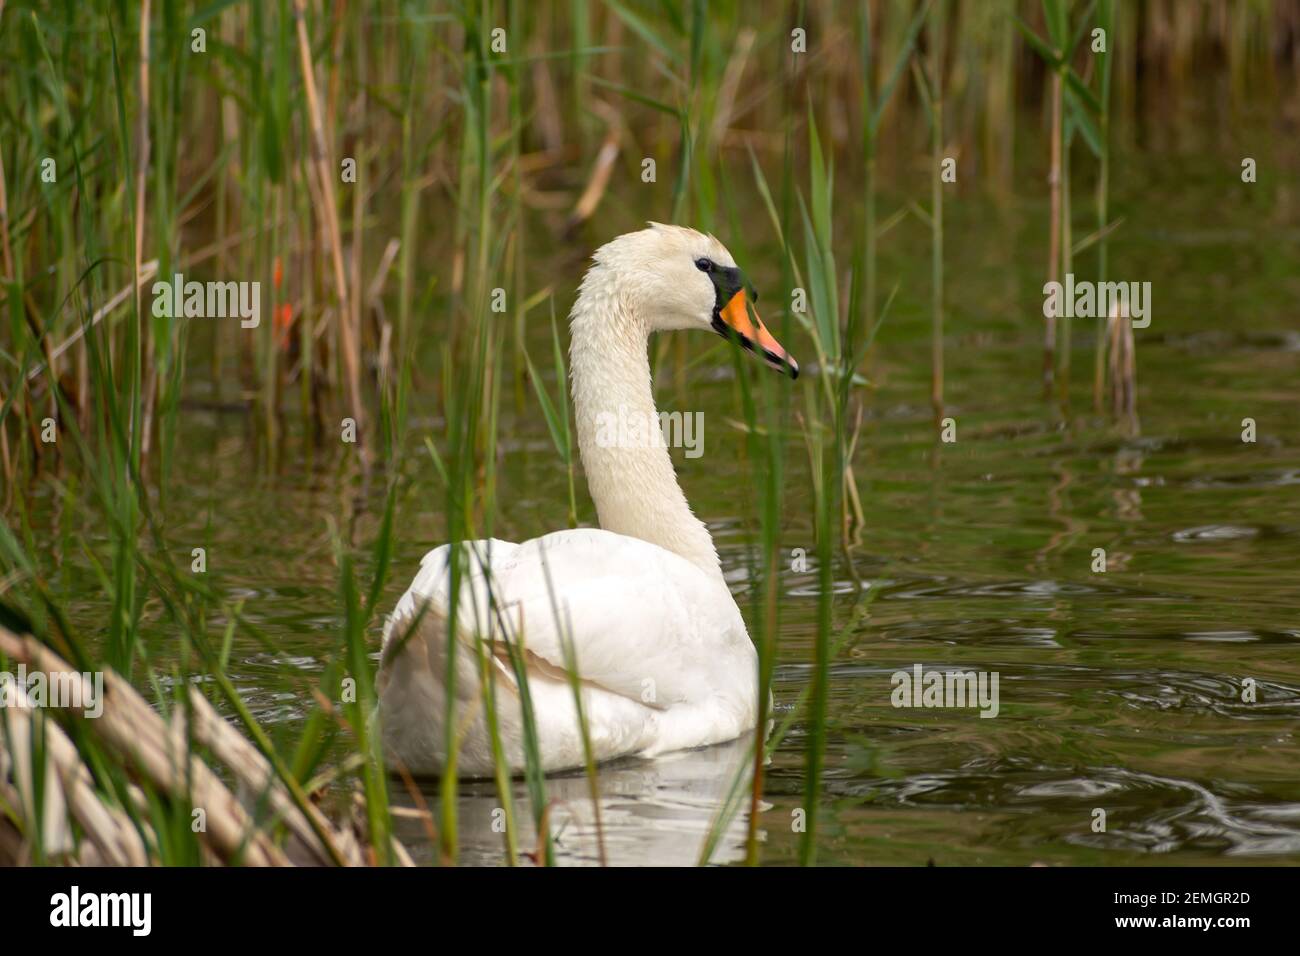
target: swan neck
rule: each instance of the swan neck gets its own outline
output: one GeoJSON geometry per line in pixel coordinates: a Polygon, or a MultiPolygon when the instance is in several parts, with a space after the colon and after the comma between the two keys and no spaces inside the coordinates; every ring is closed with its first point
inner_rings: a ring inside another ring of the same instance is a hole
{"type": "Polygon", "coordinates": [[[649,322],[619,289],[610,270],[597,264],[586,274],[571,316],[571,375],[579,451],[601,528],[645,540],[683,556],[725,586],[715,546],[706,526],[693,513],[678,482],[655,408],[648,354],[649,322]]]}

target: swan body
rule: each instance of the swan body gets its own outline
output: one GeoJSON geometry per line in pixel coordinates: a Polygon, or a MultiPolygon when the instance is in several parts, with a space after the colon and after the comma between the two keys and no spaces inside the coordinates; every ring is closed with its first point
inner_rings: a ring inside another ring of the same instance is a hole
{"type": "Polygon", "coordinates": [[[455,714],[456,770],[472,777],[493,775],[499,757],[514,772],[525,767],[527,692],[541,767],[549,772],[584,766],[587,743],[595,761],[699,747],[730,740],[753,728],[757,717],[757,655],[725,581],[708,528],[691,511],[657,430],[646,342],[651,331],[700,328],[727,335],[794,376],[798,368],[747,307],[744,278],[718,240],[685,228],[655,225],[617,238],[596,251],[570,316],[572,388],[580,454],[601,527],[559,531],[519,544],[493,539],[461,544],[456,602],[451,601],[452,545],[432,550],[386,624],[378,688],[386,759],[416,774],[439,774],[449,766],[447,719],[455,714]],[[605,426],[613,417],[643,421],[648,427],[613,442],[605,426]],[[526,688],[517,680],[517,665],[526,668],[526,688]]]}

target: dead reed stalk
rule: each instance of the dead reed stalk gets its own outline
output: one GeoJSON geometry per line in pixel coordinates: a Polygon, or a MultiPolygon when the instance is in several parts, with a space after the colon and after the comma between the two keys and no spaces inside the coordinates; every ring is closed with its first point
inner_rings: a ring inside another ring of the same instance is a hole
{"type": "Polygon", "coordinates": [[[1115,302],[1112,306],[1108,319],[1107,334],[1108,345],[1107,352],[1109,375],[1107,385],[1111,414],[1117,420],[1133,429],[1137,425],[1136,393],[1136,352],[1132,321],[1125,309],[1115,302]]]}
{"type": "Polygon", "coordinates": [[[349,291],[343,253],[335,187],[327,139],[325,134],[306,24],[306,0],[295,0],[294,9],[298,47],[312,141],[312,167],[315,171],[319,190],[319,203],[329,245],[339,307],[336,314],[340,333],[340,349],[343,355],[351,415],[357,426],[358,444],[365,448],[365,418],[360,378],[359,331],[353,324],[355,316],[349,304],[349,291]]]}
{"type": "MultiPolygon", "coordinates": [[[[221,717],[196,688],[189,688],[188,709],[180,708],[166,721],[123,678],[105,669],[101,716],[87,720],[84,711],[92,690],[70,664],[30,636],[19,636],[0,626],[0,654],[26,665],[30,673],[44,673],[49,684],[81,681],[81,704],[67,708],[117,765],[177,803],[205,810],[206,826],[196,836],[213,862],[260,866],[315,865],[364,865],[370,857],[356,832],[332,825],[314,805],[295,800],[263,754],[221,717]],[[254,822],[242,802],[195,753],[196,746],[207,749],[233,776],[248,801],[271,809],[271,821],[254,822]],[[292,838],[284,850],[271,839],[267,827],[282,822],[292,838]]],[[[127,813],[101,797],[78,749],[59,725],[40,712],[22,706],[0,708],[0,796],[20,810],[27,828],[43,817],[47,847],[73,853],[69,818],[75,820],[88,839],[77,852],[77,862],[134,865],[158,861],[127,813]],[[47,775],[43,813],[37,813],[32,800],[32,730],[36,719],[44,720],[47,775]]],[[[406,852],[394,842],[394,857],[403,865],[411,864],[406,852]]],[[[138,808],[146,807],[141,793],[138,808]]]]}

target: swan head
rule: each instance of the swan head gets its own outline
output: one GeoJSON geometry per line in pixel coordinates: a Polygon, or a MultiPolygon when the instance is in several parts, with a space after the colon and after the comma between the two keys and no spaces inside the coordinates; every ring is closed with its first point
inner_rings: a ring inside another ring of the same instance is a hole
{"type": "Polygon", "coordinates": [[[763,325],[752,305],[758,296],[725,247],[714,237],[688,228],[651,222],[645,229],[620,236],[600,248],[593,257],[597,268],[607,270],[617,280],[620,293],[648,325],[647,331],[698,329],[714,332],[757,354],[769,365],[796,379],[799,365],[763,325]]]}

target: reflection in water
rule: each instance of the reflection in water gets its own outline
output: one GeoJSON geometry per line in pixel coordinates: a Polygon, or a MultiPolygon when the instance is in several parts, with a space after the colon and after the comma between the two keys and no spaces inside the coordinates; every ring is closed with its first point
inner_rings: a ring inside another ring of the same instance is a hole
{"type": "MultiPolygon", "coordinates": [[[[731,743],[653,758],[620,761],[599,768],[600,812],[606,855],[609,865],[689,866],[697,863],[720,808],[740,778],[740,787],[748,789],[752,734],[731,743]]],[[[548,776],[546,786],[556,858],[559,865],[596,864],[600,856],[588,778],[582,773],[548,776]]],[[[507,858],[498,824],[500,800],[491,781],[463,782],[458,807],[462,864],[498,864],[507,858]]],[[[716,842],[712,863],[732,863],[743,859],[748,815],[747,798],[716,842]]],[[[534,851],[537,841],[523,783],[516,780],[513,796],[521,851],[534,851]]],[[[398,821],[398,834],[419,862],[433,859],[423,824],[409,819],[398,821]]],[[[437,812],[437,782],[421,781],[423,801],[437,812]]],[[[414,798],[395,782],[393,806],[415,808],[414,798]]]]}

